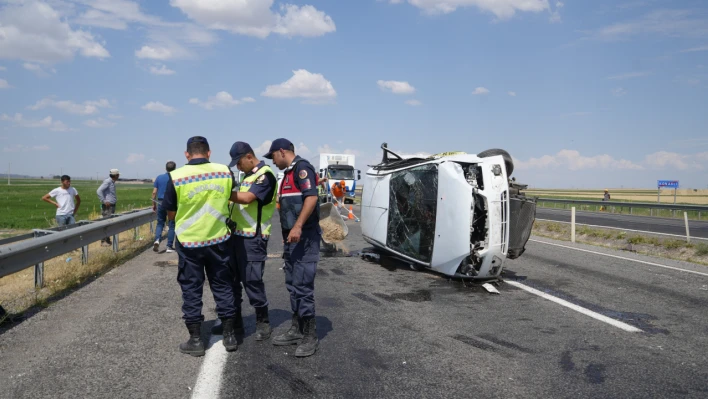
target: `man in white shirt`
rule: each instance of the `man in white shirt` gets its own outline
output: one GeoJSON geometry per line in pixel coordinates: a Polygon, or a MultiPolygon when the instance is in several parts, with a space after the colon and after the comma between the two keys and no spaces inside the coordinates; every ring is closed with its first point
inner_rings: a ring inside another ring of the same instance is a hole
{"type": "Polygon", "coordinates": [[[76,189],[71,186],[71,181],[69,175],[63,175],[61,178],[61,186],[53,190],[42,197],[42,200],[51,204],[57,208],[56,215],[57,224],[60,226],[75,224],[75,215],[78,211],[81,200],[76,189]],[[56,198],[56,202],[51,199],[52,198],[56,198]]]}

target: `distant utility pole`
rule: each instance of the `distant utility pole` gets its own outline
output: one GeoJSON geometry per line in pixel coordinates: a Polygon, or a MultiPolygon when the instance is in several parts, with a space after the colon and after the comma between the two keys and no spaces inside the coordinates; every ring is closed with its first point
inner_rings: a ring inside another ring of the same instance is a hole
{"type": "Polygon", "coordinates": [[[9,162],[8,165],[8,176],[7,174],[8,181],[8,185],[11,185],[11,180],[10,176],[11,170],[11,162],[9,162]]]}

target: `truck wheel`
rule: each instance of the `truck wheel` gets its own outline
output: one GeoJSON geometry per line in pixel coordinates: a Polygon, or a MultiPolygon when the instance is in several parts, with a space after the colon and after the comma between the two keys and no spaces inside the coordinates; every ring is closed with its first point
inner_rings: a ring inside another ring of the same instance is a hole
{"type": "Polygon", "coordinates": [[[512,158],[510,154],[506,151],[502,149],[488,149],[488,150],[481,152],[477,154],[478,157],[483,158],[499,155],[503,156],[507,173],[507,177],[511,176],[514,170],[514,166],[512,158]]]}

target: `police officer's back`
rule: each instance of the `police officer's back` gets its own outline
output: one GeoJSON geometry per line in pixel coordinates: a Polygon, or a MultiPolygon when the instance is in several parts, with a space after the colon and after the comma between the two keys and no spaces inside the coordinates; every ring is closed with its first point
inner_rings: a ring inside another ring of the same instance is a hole
{"type": "Polygon", "coordinates": [[[211,152],[207,140],[203,137],[198,136],[188,139],[186,155],[189,164],[170,172],[170,183],[167,187],[162,205],[168,212],[168,218],[175,221],[175,229],[179,262],[177,279],[181,287],[183,299],[183,317],[191,338],[180,346],[181,352],[200,357],[205,353],[200,337],[201,324],[204,319],[202,312],[202,300],[205,271],[216,303],[216,310],[223,323],[223,343],[228,351],[236,350],[238,346],[234,332],[236,310],[232,288],[233,277],[229,266],[230,258],[227,241],[231,234],[226,224],[228,216],[228,203],[234,183],[233,176],[228,166],[209,162],[211,152]]]}

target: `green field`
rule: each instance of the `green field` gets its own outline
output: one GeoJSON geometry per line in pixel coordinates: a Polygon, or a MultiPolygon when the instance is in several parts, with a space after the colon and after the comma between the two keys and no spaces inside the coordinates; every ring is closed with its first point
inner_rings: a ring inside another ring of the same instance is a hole
{"type": "MultiPolygon", "coordinates": [[[[4,229],[27,230],[35,228],[48,228],[56,225],[54,220],[56,209],[52,205],[41,200],[41,197],[60,185],[59,181],[32,179],[25,179],[21,180],[13,180],[9,186],[4,181],[0,188],[0,235],[4,229]]],[[[148,183],[140,184],[118,183],[116,187],[118,200],[116,212],[118,213],[133,209],[151,207],[151,201],[152,185],[148,183]]],[[[100,217],[100,202],[95,194],[100,182],[94,181],[72,181],[72,186],[76,188],[82,201],[77,216],[77,221],[100,217]]]]}

